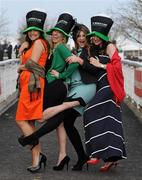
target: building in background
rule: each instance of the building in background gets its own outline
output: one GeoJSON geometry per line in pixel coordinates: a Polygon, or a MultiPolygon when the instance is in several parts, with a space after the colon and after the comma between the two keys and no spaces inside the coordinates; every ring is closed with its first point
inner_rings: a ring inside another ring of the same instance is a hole
{"type": "Polygon", "coordinates": [[[142,62],[142,44],[135,43],[131,41],[127,41],[126,45],[120,47],[119,50],[120,48],[123,54],[123,58],[128,59],[135,61],[137,61],[142,62]]]}

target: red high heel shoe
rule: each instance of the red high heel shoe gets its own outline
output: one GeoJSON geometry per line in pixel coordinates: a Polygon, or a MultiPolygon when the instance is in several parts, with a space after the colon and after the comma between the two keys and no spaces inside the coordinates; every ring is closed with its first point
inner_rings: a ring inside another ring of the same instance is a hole
{"type": "Polygon", "coordinates": [[[110,168],[115,167],[117,166],[118,162],[107,162],[104,164],[105,165],[100,168],[100,172],[106,172],[110,170],[110,168]]]}
{"type": "Polygon", "coordinates": [[[88,159],[87,164],[94,164],[95,165],[99,163],[100,161],[100,159],[94,158],[93,158],[89,160],[88,159]]]}

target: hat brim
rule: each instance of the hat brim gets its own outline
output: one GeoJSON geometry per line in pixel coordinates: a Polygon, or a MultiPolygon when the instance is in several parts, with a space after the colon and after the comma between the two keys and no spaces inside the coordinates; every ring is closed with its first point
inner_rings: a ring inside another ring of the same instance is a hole
{"type": "Polygon", "coordinates": [[[65,36],[69,37],[70,35],[65,32],[61,29],[56,27],[52,28],[46,32],[48,35],[51,35],[54,30],[56,30],[62,32],[65,36]]]}
{"type": "Polygon", "coordinates": [[[109,37],[102,34],[102,33],[95,31],[92,32],[86,35],[89,36],[94,36],[95,35],[102,39],[106,41],[109,41],[109,37]]]}
{"type": "Polygon", "coordinates": [[[44,32],[43,30],[35,26],[30,26],[32,27],[29,27],[23,31],[23,35],[24,34],[29,31],[34,30],[44,32]]]}

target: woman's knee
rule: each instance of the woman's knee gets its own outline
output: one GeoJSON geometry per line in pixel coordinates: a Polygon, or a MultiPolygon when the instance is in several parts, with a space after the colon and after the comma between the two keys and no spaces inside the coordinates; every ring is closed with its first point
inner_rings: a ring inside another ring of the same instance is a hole
{"type": "Polygon", "coordinates": [[[23,123],[23,121],[16,120],[16,122],[18,125],[22,125],[23,123]]]}
{"type": "Polygon", "coordinates": [[[22,120],[16,120],[17,125],[20,127],[21,127],[25,126],[26,122],[22,120]]]}

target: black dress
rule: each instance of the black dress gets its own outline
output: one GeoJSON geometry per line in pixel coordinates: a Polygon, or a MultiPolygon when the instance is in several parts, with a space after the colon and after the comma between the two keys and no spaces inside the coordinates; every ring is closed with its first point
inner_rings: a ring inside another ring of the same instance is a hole
{"type": "MultiPolygon", "coordinates": [[[[121,107],[118,105],[116,103],[113,99],[114,96],[109,84],[107,78],[106,70],[104,70],[100,68],[96,75],[97,75],[97,91],[95,96],[85,109],[84,116],[85,141],[86,146],[86,150],[89,156],[93,158],[97,157],[98,158],[102,159],[105,161],[115,161],[121,159],[126,158],[125,143],[125,142],[123,134],[123,127],[121,115],[121,107]]],[[[109,62],[109,60],[110,60],[108,56],[100,55],[99,58],[101,63],[105,64],[109,62]]]]}
{"type": "MultiPolygon", "coordinates": [[[[50,83],[49,84],[46,78],[45,79],[44,93],[43,102],[43,110],[47,109],[47,108],[61,104],[65,99],[67,95],[67,89],[64,83],[63,84],[63,80],[59,79],[56,80],[50,83]]],[[[51,58],[46,61],[45,69],[46,75],[49,69],[50,69],[53,57],[53,55],[52,55],[49,57],[51,58]]]]}

